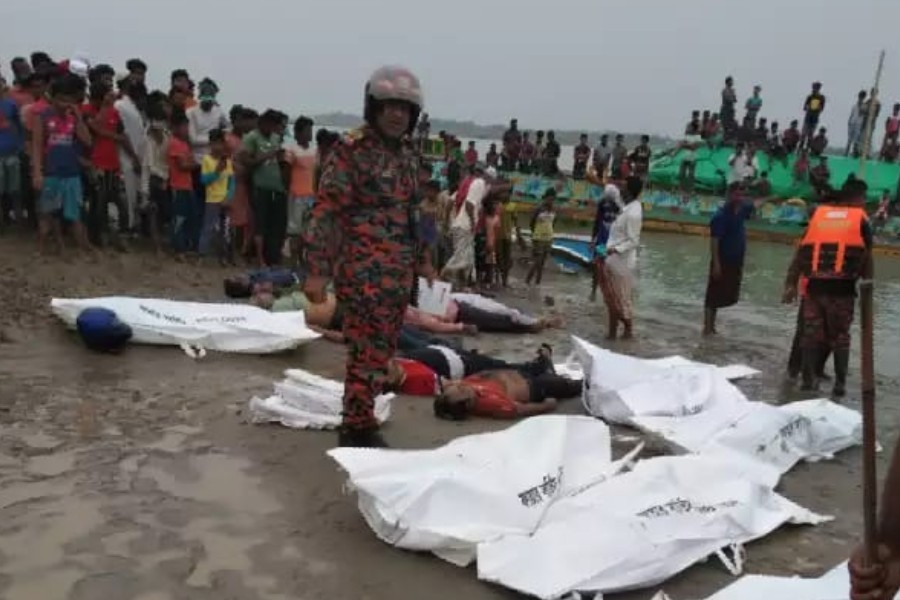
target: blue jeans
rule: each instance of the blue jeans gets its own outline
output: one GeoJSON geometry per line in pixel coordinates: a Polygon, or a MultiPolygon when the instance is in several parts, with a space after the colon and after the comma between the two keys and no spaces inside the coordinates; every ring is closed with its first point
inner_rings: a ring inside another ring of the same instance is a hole
{"type": "Polygon", "coordinates": [[[195,195],[192,190],[173,190],[173,214],[172,245],[175,252],[180,253],[197,250],[194,240],[198,239],[200,226],[199,217],[195,195]]]}

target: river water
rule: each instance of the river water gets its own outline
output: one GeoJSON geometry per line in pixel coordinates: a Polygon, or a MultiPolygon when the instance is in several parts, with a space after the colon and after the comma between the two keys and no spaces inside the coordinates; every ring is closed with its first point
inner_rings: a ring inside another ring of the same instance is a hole
{"type": "MultiPolygon", "coordinates": [[[[782,305],[780,301],[783,280],[794,249],[789,245],[749,241],[740,304],[719,312],[718,335],[707,339],[700,336],[703,314],[703,303],[708,270],[708,239],[699,237],[647,232],[642,237],[639,265],[640,275],[636,313],[637,340],[630,343],[630,352],[659,355],[678,353],[719,364],[746,362],[764,371],[764,396],[756,399],[778,400],[782,394],[778,376],[785,367],[798,307],[782,305]]],[[[880,385],[893,395],[898,389],[900,370],[896,353],[900,338],[900,261],[883,257],[876,264],[875,313],[876,370],[880,385]]],[[[569,314],[576,315],[571,330],[581,332],[590,339],[598,339],[603,331],[605,314],[601,306],[584,305],[590,282],[585,275],[557,275],[545,288],[569,314]]],[[[858,321],[853,328],[853,354],[849,387],[858,389],[858,321]]]]}

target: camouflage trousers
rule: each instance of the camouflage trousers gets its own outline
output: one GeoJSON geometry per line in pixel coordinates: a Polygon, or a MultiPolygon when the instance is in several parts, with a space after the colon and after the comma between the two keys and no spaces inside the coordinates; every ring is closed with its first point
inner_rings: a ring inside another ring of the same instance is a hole
{"type": "Polygon", "coordinates": [[[378,262],[343,264],[342,275],[336,280],[336,293],[338,301],[344,308],[343,331],[347,346],[347,357],[343,409],[343,426],[350,429],[360,429],[378,426],[374,413],[374,398],[383,392],[388,363],[394,356],[410,295],[413,278],[413,265],[389,265],[378,262]]]}
{"type": "Polygon", "coordinates": [[[850,347],[850,330],[854,316],[855,302],[855,296],[843,296],[819,294],[810,294],[804,300],[802,306],[802,315],[803,323],[801,344],[803,348],[819,348],[823,346],[832,349],[845,349],[850,347]]]}

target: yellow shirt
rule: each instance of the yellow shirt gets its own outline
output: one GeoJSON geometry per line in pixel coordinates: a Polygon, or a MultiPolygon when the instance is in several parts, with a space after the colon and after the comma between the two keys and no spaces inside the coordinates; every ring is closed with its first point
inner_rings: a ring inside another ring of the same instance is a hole
{"type": "MultiPolygon", "coordinates": [[[[212,182],[207,184],[205,188],[207,203],[222,203],[228,197],[229,179],[234,175],[232,159],[226,159],[226,165],[225,169],[218,173],[218,177],[212,182]]],[[[201,169],[201,174],[205,175],[216,173],[219,160],[211,155],[205,155],[202,160],[201,169]]]]}

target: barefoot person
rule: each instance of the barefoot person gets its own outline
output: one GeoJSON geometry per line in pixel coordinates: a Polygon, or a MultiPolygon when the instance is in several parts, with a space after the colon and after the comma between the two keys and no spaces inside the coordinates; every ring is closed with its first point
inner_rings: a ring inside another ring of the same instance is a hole
{"type": "Polygon", "coordinates": [[[630,177],[626,183],[626,190],[623,209],[611,225],[606,247],[607,256],[604,266],[604,272],[606,285],[603,291],[608,314],[608,328],[607,339],[616,339],[619,323],[624,326],[623,338],[627,339],[632,337],[633,329],[633,297],[636,280],[637,257],[642,223],[642,207],[638,198],[642,190],[642,181],[636,177],[630,177]]]}
{"type": "Polygon", "coordinates": [[[725,204],[715,213],[710,222],[710,265],[705,300],[705,315],[703,335],[711,335],[716,333],[716,318],[718,309],[732,306],[739,301],[746,247],[746,234],[745,223],[752,215],[755,207],[752,201],[748,201],[743,198],[740,184],[735,182],[730,185],[725,204]]]}
{"type": "Polygon", "coordinates": [[[464,420],[471,416],[479,416],[500,419],[514,419],[553,412],[557,406],[557,401],[578,396],[582,390],[582,381],[570,379],[551,373],[544,373],[536,376],[516,370],[507,369],[481,372],[458,381],[451,381],[443,383],[443,393],[436,397],[433,406],[436,417],[451,420],[464,420]]]}
{"type": "Polygon", "coordinates": [[[356,135],[343,141],[328,158],[319,183],[318,195],[311,211],[305,241],[309,274],[303,289],[312,302],[324,301],[326,281],[334,274],[337,299],[346,308],[343,331],[349,346],[345,381],[343,421],[339,436],[340,446],[381,447],[386,445],[379,432],[374,412],[374,398],[383,390],[388,363],[394,354],[413,282],[415,266],[423,275],[432,276],[431,265],[414,265],[415,245],[409,209],[416,195],[416,163],[412,150],[403,140],[412,133],[423,106],[422,93],[418,79],[403,67],[383,67],[374,72],[365,87],[365,124],[356,135]]]}
{"type": "Polygon", "coordinates": [[[534,360],[523,363],[512,363],[477,352],[451,348],[436,344],[409,350],[401,353],[403,357],[392,360],[389,366],[386,389],[414,396],[433,396],[438,395],[445,381],[456,381],[481,372],[497,370],[513,370],[518,371],[530,377],[535,377],[554,372],[552,360],[552,349],[546,343],[540,347],[534,360]]]}
{"type": "Polygon", "coordinates": [[[61,221],[70,224],[77,243],[83,250],[88,247],[81,220],[81,209],[83,198],[80,156],[81,148],[91,147],[91,135],[80,114],[76,101],[84,86],[83,80],[74,75],[62,75],[51,84],[49,107],[32,114],[32,187],[39,196],[37,206],[40,217],[38,232],[38,248],[40,253],[44,252],[47,235],[52,232],[61,251],[62,247],[61,221]]]}

